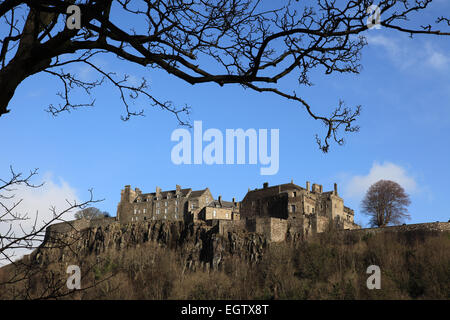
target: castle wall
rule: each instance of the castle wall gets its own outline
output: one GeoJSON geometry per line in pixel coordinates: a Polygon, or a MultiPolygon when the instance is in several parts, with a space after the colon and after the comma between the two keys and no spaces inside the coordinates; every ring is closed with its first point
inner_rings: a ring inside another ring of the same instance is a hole
{"type": "Polygon", "coordinates": [[[61,233],[67,233],[71,231],[79,231],[91,228],[105,227],[117,221],[115,217],[104,217],[106,218],[92,219],[93,220],[85,219],[81,219],[70,221],[53,224],[48,227],[46,231],[61,233]]]}
{"type": "Polygon", "coordinates": [[[313,233],[320,233],[324,232],[327,228],[329,224],[330,219],[328,217],[320,216],[316,216],[315,218],[316,222],[316,226],[314,231],[313,229],[313,233]]]}
{"type": "Polygon", "coordinates": [[[362,229],[361,228],[361,227],[353,222],[353,221],[344,220],[343,223],[342,228],[346,230],[362,229]]]}
{"type": "Polygon", "coordinates": [[[431,223],[424,223],[404,225],[383,227],[381,228],[366,228],[349,230],[345,230],[345,232],[349,232],[363,235],[369,233],[392,232],[418,231],[422,230],[425,231],[446,232],[450,232],[450,222],[433,222],[431,223]]]}
{"type": "Polygon", "coordinates": [[[284,219],[270,218],[270,224],[271,228],[270,230],[271,234],[270,236],[270,240],[274,242],[278,242],[285,241],[286,237],[287,229],[287,220],[284,219]]]}
{"type": "Polygon", "coordinates": [[[287,219],[288,215],[288,194],[286,193],[265,196],[266,190],[262,189],[262,195],[258,191],[258,196],[254,195],[246,197],[241,203],[240,208],[240,213],[243,218],[270,217],[282,218],[287,219]]]}
{"type": "Polygon", "coordinates": [[[244,220],[218,220],[217,223],[218,224],[219,234],[224,235],[228,234],[228,232],[242,232],[247,230],[246,227],[246,221],[244,220]]]}
{"type": "Polygon", "coordinates": [[[286,237],[287,229],[287,220],[275,218],[266,217],[264,218],[260,218],[244,220],[218,220],[214,221],[218,226],[219,233],[222,235],[226,235],[229,232],[254,232],[265,236],[269,241],[276,242],[284,241],[286,237]]]}

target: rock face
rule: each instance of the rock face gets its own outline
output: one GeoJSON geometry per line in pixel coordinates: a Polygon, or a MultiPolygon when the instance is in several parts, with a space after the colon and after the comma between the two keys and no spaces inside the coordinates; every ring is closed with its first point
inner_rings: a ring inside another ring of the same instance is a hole
{"type": "Polygon", "coordinates": [[[198,268],[213,269],[220,269],[226,259],[237,257],[251,263],[259,261],[269,242],[264,236],[256,233],[231,231],[226,234],[219,234],[217,227],[208,226],[204,223],[185,223],[181,221],[152,221],[129,224],[121,224],[112,220],[107,223],[103,222],[80,229],[73,225],[68,227],[66,223],[53,226],[47,230],[46,239],[39,249],[34,252],[33,257],[38,263],[53,262],[63,262],[70,256],[98,255],[108,250],[125,250],[149,242],[154,242],[161,246],[180,252],[185,262],[185,269],[194,270],[198,268]]]}

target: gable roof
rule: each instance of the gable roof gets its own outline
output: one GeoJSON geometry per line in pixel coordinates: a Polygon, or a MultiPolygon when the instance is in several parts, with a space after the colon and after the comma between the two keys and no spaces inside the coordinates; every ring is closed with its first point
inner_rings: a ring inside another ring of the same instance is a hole
{"type": "Polygon", "coordinates": [[[218,200],[214,200],[209,203],[208,203],[207,207],[222,208],[234,208],[235,206],[234,202],[226,201],[221,200],[220,203],[218,200]]]}
{"type": "Polygon", "coordinates": [[[263,191],[272,190],[280,188],[282,192],[295,189],[296,190],[307,190],[293,183],[285,183],[287,184],[282,184],[273,186],[269,186],[265,188],[256,189],[248,191],[248,193],[246,194],[259,192],[263,191]]]}
{"type": "Polygon", "coordinates": [[[199,197],[203,195],[206,192],[207,188],[206,188],[202,190],[200,190],[192,191],[189,196],[191,198],[199,197]]]}

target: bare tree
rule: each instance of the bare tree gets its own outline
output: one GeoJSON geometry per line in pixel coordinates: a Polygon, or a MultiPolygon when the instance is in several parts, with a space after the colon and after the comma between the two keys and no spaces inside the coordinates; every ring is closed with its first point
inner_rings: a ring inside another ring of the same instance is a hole
{"type": "Polygon", "coordinates": [[[25,176],[21,173],[16,173],[11,166],[10,171],[11,176],[5,180],[0,178],[0,223],[2,227],[0,231],[5,230],[0,233],[0,262],[14,263],[13,259],[14,251],[18,249],[34,249],[41,244],[45,236],[45,231],[48,226],[56,222],[64,222],[67,215],[75,210],[84,208],[88,205],[100,201],[92,199],[92,192],[90,199],[81,203],[67,201],[67,208],[58,211],[55,207],[51,207],[52,217],[46,221],[39,219],[39,214],[37,213],[31,216],[27,213],[20,212],[20,205],[23,199],[15,199],[15,192],[17,187],[21,186],[25,186],[29,188],[39,188],[44,184],[34,184],[30,181],[37,173],[37,168],[25,176]],[[32,226],[26,229],[20,224],[27,220],[32,220],[32,226]]]}
{"type": "MultiPolygon", "coordinates": [[[[143,96],[151,104],[173,113],[181,124],[190,125],[185,118],[191,108],[187,106],[177,107],[172,102],[161,100],[151,93],[145,79],[138,85],[130,84],[127,74],[120,77],[95,63],[94,56],[111,54],[122,60],[151,69],[161,69],[191,84],[216,83],[220,86],[234,84],[259,92],[268,92],[298,103],[310,117],[324,124],[326,129],[322,138],[315,136],[321,151],[328,152],[331,140],[340,145],[345,142],[339,130],[354,132],[360,128],[354,123],[360,113],[360,106],[349,108],[341,100],[326,114],[318,114],[309,103],[294,91],[288,92],[281,89],[277,83],[291,75],[295,75],[300,86],[312,86],[309,76],[312,69],[321,68],[326,74],[341,73],[359,73],[361,51],[367,43],[363,35],[375,18],[367,9],[374,4],[373,0],[340,1],[320,0],[303,1],[265,2],[258,0],[159,0],[153,1],[107,0],[103,1],[37,0],[5,0],[0,2],[0,18],[7,24],[6,32],[0,38],[1,43],[0,60],[0,117],[8,112],[8,105],[20,83],[31,75],[44,72],[60,80],[64,89],[58,94],[63,100],[62,104],[49,106],[48,111],[55,115],[82,106],[91,106],[95,102],[74,103],[69,94],[74,87],[80,88],[90,94],[92,89],[108,81],[117,88],[125,110],[124,121],[135,115],[142,115],[143,111],[130,108],[130,100],[143,96]],[[72,64],[84,64],[98,73],[101,78],[91,82],[81,80],[63,69],[72,64]],[[69,29],[66,25],[68,5],[77,4],[81,11],[81,29],[69,29]],[[125,28],[120,21],[125,18],[137,22],[139,29],[125,28]]],[[[381,0],[378,4],[381,17],[379,24],[385,28],[412,35],[420,34],[448,36],[450,21],[447,17],[438,17],[425,25],[409,20],[411,16],[426,10],[433,0],[381,0]]]]}
{"type": "MultiPolygon", "coordinates": [[[[87,206],[98,202],[101,200],[94,200],[92,192],[89,200],[80,203],[66,200],[67,208],[60,210],[50,207],[51,217],[46,220],[41,219],[38,212],[31,215],[21,212],[21,204],[24,199],[17,199],[15,193],[19,187],[34,188],[40,188],[43,184],[35,184],[31,181],[38,173],[37,168],[26,175],[16,172],[10,166],[10,176],[6,179],[0,178],[0,267],[6,264],[0,271],[0,290],[4,295],[8,289],[12,287],[12,298],[30,299],[34,298],[45,299],[62,297],[74,293],[68,292],[65,285],[66,277],[48,270],[36,261],[35,257],[18,259],[17,251],[41,249],[49,249],[54,248],[71,250],[71,246],[81,239],[81,235],[63,240],[46,232],[47,227],[56,222],[65,222],[69,214],[76,210],[83,209],[87,206]],[[43,291],[32,294],[32,284],[37,277],[44,285],[43,291]],[[31,226],[25,227],[22,223],[31,221],[31,226]]],[[[88,273],[95,265],[86,267],[88,273]]]]}
{"type": "Polygon", "coordinates": [[[408,219],[411,217],[408,213],[407,207],[410,203],[409,195],[404,190],[398,183],[388,180],[380,180],[372,185],[367,192],[364,199],[362,201],[362,211],[370,217],[370,226],[384,227],[390,224],[399,225],[404,219],[408,219]]]}

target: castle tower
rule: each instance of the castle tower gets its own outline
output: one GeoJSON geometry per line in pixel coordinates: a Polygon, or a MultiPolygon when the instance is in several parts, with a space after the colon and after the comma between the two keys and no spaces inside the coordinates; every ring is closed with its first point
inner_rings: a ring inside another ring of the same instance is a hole
{"type": "MultiPolygon", "coordinates": [[[[133,190],[132,190],[130,185],[126,185],[122,191],[121,189],[121,202],[124,203],[129,203],[133,202],[136,197],[136,192],[133,190]]],[[[139,190],[137,187],[136,190],[139,190]]]]}

